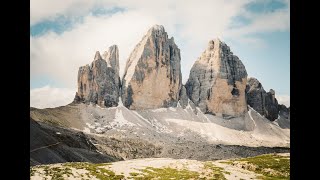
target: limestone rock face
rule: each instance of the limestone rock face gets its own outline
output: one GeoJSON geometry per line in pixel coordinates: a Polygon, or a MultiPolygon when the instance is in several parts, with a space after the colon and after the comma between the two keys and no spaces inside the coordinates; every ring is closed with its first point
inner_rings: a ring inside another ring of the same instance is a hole
{"type": "Polygon", "coordinates": [[[285,105],[281,104],[278,106],[279,111],[279,115],[280,115],[286,119],[290,119],[290,106],[288,109],[285,105]]]}
{"type": "Polygon", "coordinates": [[[278,118],[279,110],[279,108],[277,100],[275,97],[275,91],[271,88],[269,92],[266,92],[260,82],[255,78],[249,78],[248,81],[246,90],[247,94],[247,103],[254,109],[262,115],[263,115],[268,119],[272,121],[278,118]]]}
{"type": "Polygon", "coordinates": [[[265,107],[264,109],[265,104],[264,100],[266,95],[266,93],[262,86],[262,84],[255,78],[248,78],[246,90],[247,102],[249,106],[250,106],[263,116],[264,114],[264,113],[265,107]]]}
{"type": "Polygon", "coordinates": [[[155,108],[176,106],[179,98],[179,94],[181,87],[181,81],[182,79],[180,63],[180,51],[175,43],[173,38],[169,39],[164,27],[159,25],[153,26],[136,46],[127,61],[124,75],[122,81],[122,101],[127,108],[132,109],[151,109],[155,108]]]}
{"type": "MultiPolygon", "coordinates": [[[[109,47],[107,51],[105,51],[103,55],[103,59],[107,61],[107,65],[113,69],[114,69],[115,73],[115,74],[118,78],[119,74],[119,69],[120,71],[119,64],[119,51],[117,45],[112,45],[114,46],[109,47]]],[[[118,79],[119,81],[119,78],[118,79]]]]}
{"type": "Polygon", "coordinates": [[[119,56],[118,49],[116,45],[109,47],[109,50],[104,53],[104,60],[100,54],[98,50],[96,53],[94,59],[90,66],[88,65],[80,67],[78,73],[78,92],[76,93],[75,102],[80,102],[97,104],[102,107],[110,107],[117,106],[119,101],[120,89],[119,64],[119,56]]]}
{"type": "Polygon", "coordinates": [[[186,84],[187,93],[191,101],[205,113],[210,113],[225,117],[227,116],[231,116],[235,117],[243,115],[247,110],[247,105],[245,97],[245,92],[247,77],[247,73],[245,68],[240,59],[231,52],[229,47],[218,39],[210,41],[206,49],[196,61],[191,69],[189,78],[186,84]]]}

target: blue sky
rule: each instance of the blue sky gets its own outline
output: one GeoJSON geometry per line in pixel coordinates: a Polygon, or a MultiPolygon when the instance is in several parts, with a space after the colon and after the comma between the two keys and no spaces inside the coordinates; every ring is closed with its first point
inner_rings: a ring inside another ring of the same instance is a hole
{"type": "MultiPolygon", "coordinates": [[[[120,52],[120,67],[123,72],[125,62],[133,48],[139,41],[148,28],[155,24],[160,24],[164,26],[169,36],[173,36],[177,45],[181,49],[183,81],[187,80],[191,66],[204,50],[209,40],[218,37],[229,45],[234,54],[240,58],[246,67],[249,76],[258,78],[267,91],[272,88],[279,95],[285,96],[287,101],[290,96],[290,8],[289,0],[232,0],[228,1],[216,0],[204,1],[200,4],[195,1],[177,1],[173,2],[168,0],[157,2],[143,1],[134,3],[128,0],[118,2],[113,0],[99,1],[72,0],[66,1],[45,1],[31,0],[30,42],[31,50],[31,73],[30,78],[31,92],[37,90],[37,94],[31,93],[31,103],[40,104],[42,103],[32,101],[40,99],[37,95],[47,96],[53,90],[67,90],[69,94],[76,93],[76,84],[77,70],[80,65],[92,63],[95,50],[103,51],[113,44],[118,44],[120,52]]],[[[45,107],[50,106],[50,102],[45,102],[45,107]]],[[[60,103],[55,100],[55,106],[60,103]]],[[[72,99],[74,95],[70,95],[69,99],[72,99]]]]}

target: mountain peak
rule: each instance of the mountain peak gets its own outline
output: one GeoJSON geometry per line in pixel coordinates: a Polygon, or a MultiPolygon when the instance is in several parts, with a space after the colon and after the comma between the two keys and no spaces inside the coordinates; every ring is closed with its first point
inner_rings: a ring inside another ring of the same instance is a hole
{"type": "Polygon", "coordinates": [[[221,43],[223,42],[219,39],[221,38],[216,38],[212,40],[214,43],[221,43]]]}
{"type": "Polygon", "coordinates": [[[152,26],[151,29],[152,30],[161,31],[165,31],[164,26],[162,25],[158,25],[156,24],[152,26]]]}
{"type": "Polygon", "coordinates": [[[278,118],[279,110],[278,102],[277,101],[275,97],[275,91],[272,89],[269,90],[269,92],[266,92],[261,84],[258,79],[251,77],[249,77],[247,83],[246,87],[247,101],[248,105],[250,106],[259,113],[264,116],[268,119],[272,121],[273,121],[278,118]]]}
{"type": "Polygon", "coordinates": [[[214,38],[216,39],[213,39],[208,42],[207,51],[213,51],[215,49],[219,49],[221,44],[226,44],[222,42],[219,38],[214,38]]]}
{"type": "Polygon", "coordinates": [[[245,96],[245,92],[247,73],[245,68],[240,59],[231,52],[229,47],[218,38],[210,40],[206,49],[200,56],[193,66],[190,72],[186,87],[189,97],[203,112],[215,114],[219,116],[231,116],[238,117],[243,115],[247,110],[247,106],[245,96]]]}
{"type": "Polygon", "coordinates": [[[153,37],[162,36],[166,36],[168,39],[168,37],[167,33],[162,25],[153,25],[147,32],[146,37],[155,36],[153,37]]]}
{"type": "Polygon", "coordinates": [[[75,102],[83,102],[88,104],[91,103],[99,105],[101,107],[114,107],[118,105],[118,101],[120,93],[120,89],[119,66],[119,57],[117,45],[113,45],[104,53],[102,58],[99,51],[96,51],[94,59],[90,66],[83,66],[79,68],[78,75],[78,92],[76,93],[75,102]]]}
{"type": "Polygon", "coordinates": [[[118,50],[118,46],[115,44],[113,45],[108,48],[109,50],[110,51],[114,50],[118,50]]]}
{"type": "Polygon", "coordinates": [[[96,51],[95,55],[94,60],[98,60],[102,59],[102,58],[99,51],[96,51]]]}
{"type": "Polygon", "coordinates": [[[103,57],[106,61],[108,65],[108,67],[112,67],[117,72],[119,72],[119,52],[118,47],[117,45],[113,45],[109,47],[107,51],[104,52],[103,57]]]}
{"type": "Polygon", "coordinates": [[[179,93],[181,86],[181,68],[180,61],[181,57],[179,48],[174,42],[173,38],[168,40],[168,35],[165,31],[163,25],[154,25],[149,29],[147,33],[135,47],[127,61],[122,83],[122,88],[123,92],[122,96],[122,100],[125,106],[130,109],[149,109],[176,106],[179,97],[179,93]]]}

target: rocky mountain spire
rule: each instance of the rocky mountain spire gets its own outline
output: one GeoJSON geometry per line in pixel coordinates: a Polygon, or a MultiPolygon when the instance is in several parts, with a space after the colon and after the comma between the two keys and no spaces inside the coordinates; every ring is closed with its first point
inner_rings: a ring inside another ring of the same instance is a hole
{"type": "Polygon", "coordinates": [[[105,51],[103,55],[103,59],[105,59],[107,61],[108,67],[111,67],[117,72],[115,73],[119,72],[119,51],[117,45],[112,45],[114,46],[109,47],[107,51],[105,51]]]}
{"type": "Polygon", "coordinates": [[[78,91],[76,94],[75,101],[78,102],[90,103],[97,104],[102,107],[110,107],[117,106],[119,98],[120,92],[119,62],[118,47],[115,45],[110,47],[106,54],[103,59],[98,50],[96,53],[93,61],[90,66],[88,65],[80,67],[78,73],[78,91]]]}
{"type": "Polygon", "coordinates": [[[198,106],[203,112],[215,114],[221,116],[242,116],[247,110],[247,105],[245,97],[245,92],[247,76],[246,70],[240,59],[231,52],[229,47],[218,39],[210,40],[206,49],[197,60],[194,64],[190,72],[189,78],[185,86],[187,90],[187,94],[194,104],[198,106]]]}
{"type": "Polygon", "coordinates": [[[181,58],[179,49],[175,43],[173,38],[169,39],[164,27],[160,25],[156,25],[149,29],[145,36],[142,39],[135,47],[127,61],[124,75],[122,81],[123,86],[122,87],[122,100],[125,106],[131,109],[147,109],[165,107],[176,106],[179,98],[179,94],[181,87],[181,81],[182,79],[180,63],[181,58]]]}
{"type": "MultiPolygon", "coordinates": [[[[254,109],[262,115],[263,115],[268,119],[272,121],[278,118],[279,111],[279,107],[277,99],[275,97],[275,91],[272,89],[268,92],[265,91],[261,83],[255,78],[250,77],[252,78],[248,78],[247,86],[246,90],[247,96],[247,103],[254,109]]],[[[284,109],[286,108],[281,108],[284,109]]]]}
{"type": "Polygon", "coordinates": [[[101,60],[102,58],[99,51],[96,51],[95,55],[94,60],[101,60]]]}

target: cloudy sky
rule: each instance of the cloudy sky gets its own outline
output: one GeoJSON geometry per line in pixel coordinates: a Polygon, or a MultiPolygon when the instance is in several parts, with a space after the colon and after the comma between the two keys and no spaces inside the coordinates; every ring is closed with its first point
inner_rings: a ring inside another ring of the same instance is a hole
{"type": "Polygon", "coordinates": [[[79,66],[91,63],[97,50],[101,52],[106,50],[110,46],[116,43],[119,47],[120,63],[120,73],[123,73],[125,63],[131,51],[150,27],[156,24],[163,25],[169,36],[173,36],[177,45],[181,50],[183,82],[186,82],[191,68],[194,62],[205,49],[209,40],[217,37],[228,44],[233,52],[240,58],[246,67],[249,77],[256,77],[263,85],[266,90],[275,89],[279,102],[289,105],[290,99],[290,1],[288,0],[174,0],[94,0],[31,0],[30,29],[30,52],[31,66],[30,83],[31,87],[30,92],[31,106],[41,108],[65,105],[73,100],[77,87],[77,73],[79,66]]]}

